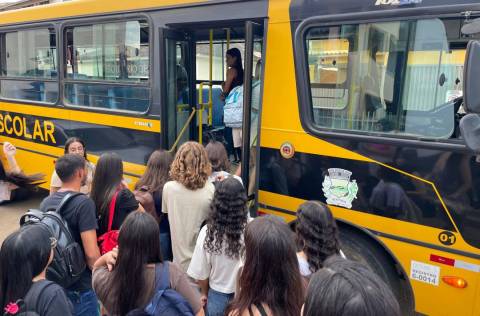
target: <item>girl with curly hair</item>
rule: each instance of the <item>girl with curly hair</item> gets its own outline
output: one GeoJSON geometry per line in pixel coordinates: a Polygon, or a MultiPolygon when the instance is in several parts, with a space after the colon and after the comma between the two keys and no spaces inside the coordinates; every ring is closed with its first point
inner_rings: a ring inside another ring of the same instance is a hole
{"type": "Polygon", "coordinates": [[[166,183],[163,188],[162,201],[162,212],[168,214],[171,236],[173,257],[173,261],[181,266],[185,273],[188,269],[193,253],[198,235],[202,224],[207,217],[214,192],[214,185],[208,179],[211,173],[211,165],[209,161],[205,150],[203,146],[196,142],[185,142],[178,150],[176,154],[170,170],[170,176],[172,180],[166,183]]]}
{"type": "Polygon", "coordinates": [[[240,182],[231,176],[217,184],[207,223],[200,231],[193,256],[188,271],[188,275],[197,280],[200,287],[203,302],[207,302],[207,316],[223,316],[225,308],[234,295],[237,276],[241,263],[241,254],[243,250],[243,234],[248,218],[248,213],[246,205],[247,199],[245,190],[240,182]]]}
{"type": "Polygon", "coordinates": [[[297,255],[302,276],[307,277],[323,267],[323,263],[329,256],[341,254],[338,235],[338,229],[334,218],[328,206],[318,201],[307,201],[299,206],[297,213],[296,233],[298,246],[301,250],[297,255]]]}

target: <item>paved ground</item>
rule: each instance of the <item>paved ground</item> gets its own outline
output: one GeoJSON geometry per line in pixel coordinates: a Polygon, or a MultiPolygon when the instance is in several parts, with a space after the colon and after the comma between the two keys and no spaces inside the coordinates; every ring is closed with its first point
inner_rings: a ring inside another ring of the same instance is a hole
{"type": "Polygon", "coordinates": [[[30,199],[25,201],[8,203],[4,205],[0,205],[0,243],[2,243],[6,236],[7,236],[19,227],[19,220],[22,215],[30,208],[38,208],[41,201],[48,193],[47,191],[41,191],[32,195],[30,199]]]}

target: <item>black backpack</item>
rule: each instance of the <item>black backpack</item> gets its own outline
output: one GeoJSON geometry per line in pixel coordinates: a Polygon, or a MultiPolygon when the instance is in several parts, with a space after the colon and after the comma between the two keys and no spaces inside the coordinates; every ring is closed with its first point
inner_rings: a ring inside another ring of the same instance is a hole
{"type": "Polygon", "coordinates": [[[20,299],[15,303],[18,307],[18,311],[16,313],[10,312],[6,308],[3,315],[6,316],[10,315],[21,316],[41,316],[38,312],[38,305],[39,299],[46,288],[55,283],[49,281],[41,282],[39,284],[33,283],[31,288],[27,293],[24,299],[20,299]]]}
{"type": "Polygon", "coordinates": [[[50,209],[44,212],[37,210],[31,209],[20,218],[20,226],[29,225],[41,225],[47,228],[53,236],[57,240],[57,244],[54,250],[54,257],[52,262],[47,269],[47,279],[55,282],[64,288],[68,288],[81,278],[80,277],[86,266],[84,254],[82,246],[76,242],[71,233],[67,223],[60,214],[68,203],[75,197],[83,193],[67,193],[55,210],[50,209]]]}

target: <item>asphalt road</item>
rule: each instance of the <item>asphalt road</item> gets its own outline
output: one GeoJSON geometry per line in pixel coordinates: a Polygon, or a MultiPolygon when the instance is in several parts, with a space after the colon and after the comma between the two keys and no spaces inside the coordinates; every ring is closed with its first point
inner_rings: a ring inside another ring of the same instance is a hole
{"type": "Polygon", "coordinates": [[[37,208],[42,200],[48,193],[47,191],[40,191],[33,194],[28,200],[16,202],[8,203],[0,205],[0,243],[12,232],[19,228],[19,219],[28,209],[33,208],[37,208]]]}

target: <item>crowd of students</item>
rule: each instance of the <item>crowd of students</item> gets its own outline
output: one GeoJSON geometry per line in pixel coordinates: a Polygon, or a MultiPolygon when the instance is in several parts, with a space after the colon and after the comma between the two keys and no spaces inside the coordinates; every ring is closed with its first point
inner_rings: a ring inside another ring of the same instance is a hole
{"type": "MultiPolygon", "coordinates": [[[[0,250],[0,305],[8,316],[23,311],[35,312],[39,315],[172,315],[227,315],[231,316],[298,315],[400,315],[398,303],[391,291],[377,275],[359,263],[349,261],[342,252],[335,221],[327,205],[317,201],[308,201],[299,206],[296,224],[290,226],[278,218],[271,216],[251,218],[247,206],[247,195],[240,178],[230,175],[227,155],[221,143],[212,142],[205,147],[195,142],[184,143],[173,158],[169,152],[158,150],[151,155],[144,174],[131,192],[123,180],[123,162],[115,153],[103,153],[95,166],[88,161],[85,145],[79,138],[67,140],[65,155],[56,160],[51,193],[39,206],[42,211],[56,209],[68,193],[77,193],[60,212],[74,239],[83,249],[86,267],[76,282],[64,288],[48,279],[47,267],[53,260],[57,241],[43,225],[24,225],[5,239],[0,250]],[[118,230],[118,237],[112,250],[99,243],[99,237],[118,230]]],[[[6,155],[13,150],[11,144],[3,146],[6,155]]],[[[18,166],[14,173],[22,174],[18,166]]]]}

